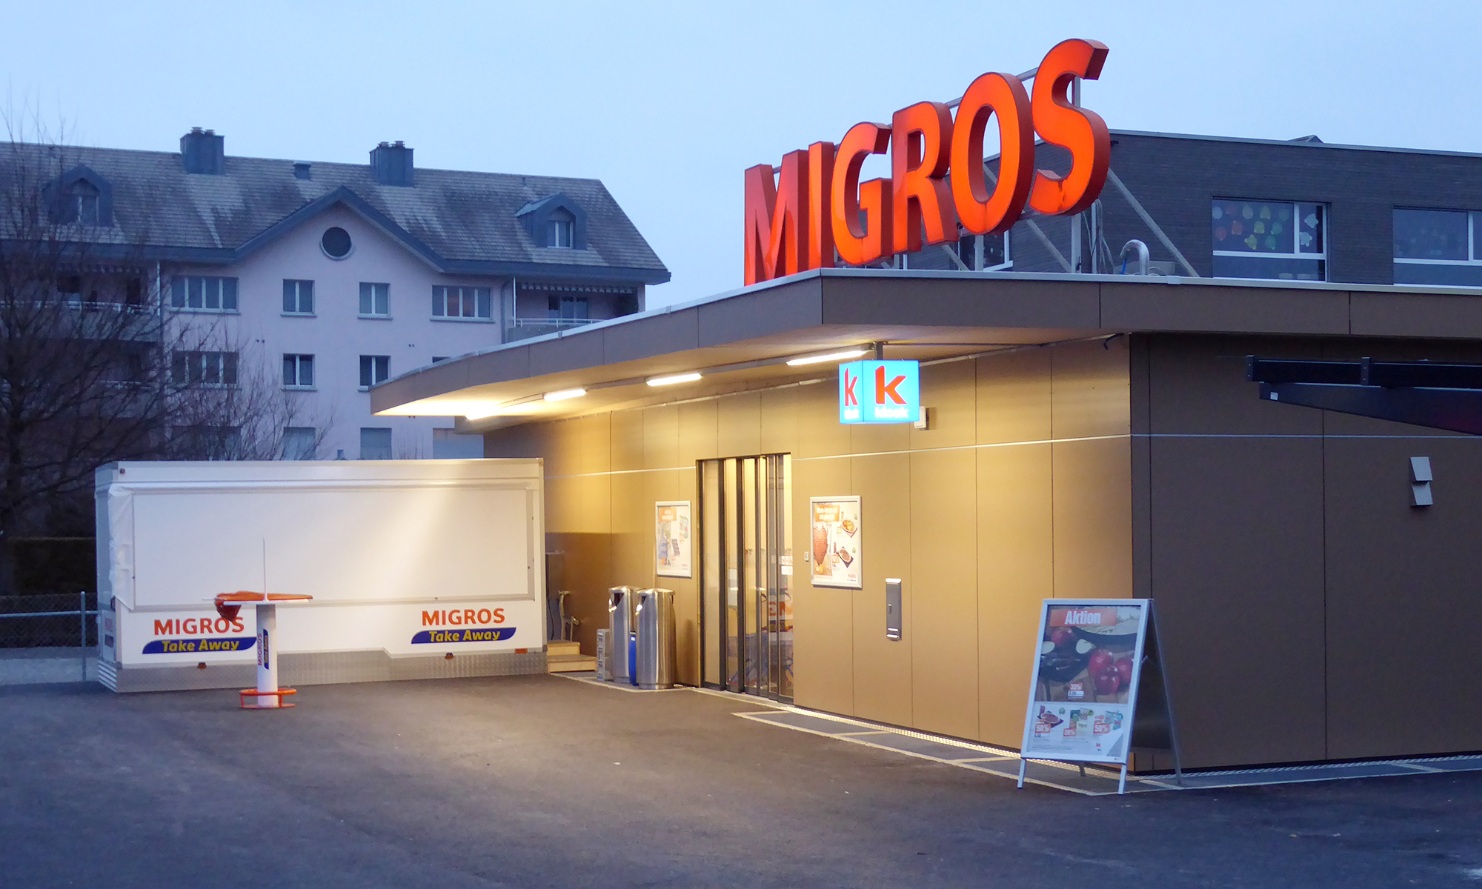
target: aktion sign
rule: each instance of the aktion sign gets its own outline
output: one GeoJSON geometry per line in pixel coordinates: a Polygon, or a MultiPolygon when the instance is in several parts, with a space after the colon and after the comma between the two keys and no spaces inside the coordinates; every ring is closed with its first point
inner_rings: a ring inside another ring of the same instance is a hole
{"type": "Polygon", "coordinates": [[[1055,600],[1044,602],[1022,748],[1022,758],[1127,764],[1148,620],[1148,600],[1055,600]]]}

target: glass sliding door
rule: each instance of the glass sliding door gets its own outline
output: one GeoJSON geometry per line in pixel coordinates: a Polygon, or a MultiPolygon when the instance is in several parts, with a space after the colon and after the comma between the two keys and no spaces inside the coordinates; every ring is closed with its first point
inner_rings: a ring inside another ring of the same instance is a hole
{"type": "Polygon", "coordinates": [[[790,496],[787,473],[791,463],[785,454],[702,461],[698,469],[701,485],[701,585],[702,685],[784,700],[792,698],[791,553],[789,548],[790,496]]]}

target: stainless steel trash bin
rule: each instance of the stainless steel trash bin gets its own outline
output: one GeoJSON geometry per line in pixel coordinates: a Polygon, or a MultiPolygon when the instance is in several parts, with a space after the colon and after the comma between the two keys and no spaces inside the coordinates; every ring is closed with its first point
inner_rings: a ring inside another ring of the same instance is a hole
{"type": "Polygon", "coordinates": [[[606,653],[608,662],[607,677],[613,681],[626,682],[630,680],[628,653],[628,640],[633,628],[634,611],[636,603],[636,591],[630,586],[617,586],[609,589],[609,625],[608,644],[606,653]]]}
{"type": "Polygon", "coordinates": [[[637,685],[644,689],[671,688],[675,680],[675,616],[672,589],[645,589],[637,592],[637,685]]]}

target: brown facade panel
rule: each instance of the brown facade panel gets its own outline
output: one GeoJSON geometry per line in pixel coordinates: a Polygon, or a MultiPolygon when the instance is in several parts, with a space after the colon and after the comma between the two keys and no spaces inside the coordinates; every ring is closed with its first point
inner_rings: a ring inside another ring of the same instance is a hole
{"type": "Polygon", "coordinates": [[[1325,499],[1327,563],[1327,682],[1329,691],[1328,752],[1333,759],[1473,751],[1482,749],[1482,699],[1473,686],[1480,662],[1469,630],[1482,625],[1482,596],[1478,593],[1477,567],[1482,535],[1482,439],[1471,437],[1392,438],[1334,438],[1327,441],[1325,499]],[[1410,506],[1410,457],[1430,457],[1435,505],[1421,508],[1410,506]]]}
{"type": "Polygon", "coordinates": [[[1162,284],[1131,286],[1120,283],[1102,288],[1102,325],[1109,330],[1241,331],[1327,335],[1346,335],[1349,331],[1349,294],[1345,291],[1311,289],[1303,291],[1276,288],[1162,284]]]}
{"type": "Polygon", "coordinates": [[[642,411],[643,423],[643,464],[645,469],[671,469],[679,465],[678,406],[670,405],[647,408],[642,411]]]}
{"type": "Polygon", "coordinates": [[[1030,684],[1030,671],[1037,649],[1036,632],[1041,601],[1054,596],[1054,519],[1051,507],[1052,476],[1051,445],[1043,443],[982,448],[977,451],[977,589],[979,739],[1017,749],[1022,739],[1024,708],[1030,684]]]}
{"type": "Polygon", "coordinates": [[[1058,597],[1122,598],[1132,596],[1131,451],[1129,437],[1057,442],[1052,445],[1054,541],[1054,594],[1058,597]]]}
{"type": "Polygon", "coordinates": [[[1127,338],[1117,338],[1062,345],[1050,350],[1052,361],[1052,435],[1057,440],[1104,436],[1126,436],[1130,430],[1129,359],[1127,338]]]}
{"type": "MultiPolygon", "coordinates": [[[[854,601],[859,591],[812,586],[808,581],[810,571],[803,555],[808,548],[795,545],[793,582],[795,702],[801,706],[847,715],[855,715],[854,686],[854,601]]],[[[792,486],[794,540],[802,541],[809,526],[809,498],[851,491],[849,459],[800,460],[794,458],[792,486]]]]}
{"type": "Polygon", "coordinates": [[[911,428],[908,433],[908,446],[914,450],[970,446],[976,441],[977,431],[976,378],[978,361],[963,360],[921,367],[921,389],[923,393],[923,407],[928,411],[928,428],[919,430],[911,428]]]}
{"type": "Polygon", "coordinates": [[[761,393],[745,393],[720,399],[718,403],[718,451],[716,455],[720,457],[753,455],[761,453],[761,393]]]}
{"type": "Polygon", "coordinates": [[[1152,443],[1151,508],[1152,582],[1178,729],[1187,767],[1315,760],[1325,758],[1322,524],[1322,443],[1317,438],[1156,438],[1152,443]]]}
{"type": "MultiPolygon", "coordinates": [[[[912,650],[919,638],[907,629],[913,625],[917,598],[912,562],[910,455],[904,453],[850,458],[850,487],[844,490],[818,491],[815,495],[859,494],[860,498],[863,540],[863,589],[853,591],[854,690],[855,716],[900,725],[914,725],[912,718],[912,650]],[[903,595],[903,638],[897,642],[886,639],[885,580],[888,576],[905,580],[903,595]]],[[[930,640],[920,639],[920,644],[932,644],[930,640]]]]}
{"type": "Polygon", "coordinates": [[[979,730],[978,657],[979,641],[977,565],[977,462],[971,449],[912,453],[910,460],[910,530],[911,550],[909,584],[903,594],[910,600],[909,622],[902,631],[912,637],[912,724],[924,730],[964,738],[976,738],[979,730]]]}
{"type": "Polygon", "coordinates": [[[1255,384],[1246,381],[1246,355],[1276,358],[1313,359],[1322,357],[1322,342],[1318,340],[1241,337],[1188,336],[1143,338],[1148,348],[1148,383],[1145,392],[1150,429],[1158,433],[1201,434],[1317,435],[1322,431],[1322,412],[1260,400],[1255,384]]]}
{"type": "Polygon", "coordinates": [[[977,383],[976,402],[977,442],[982,443],[1048,441],[1052,436],[1051,373],[1051,349],[1035,348],[1015,350],[975,361],[977,383]]]}

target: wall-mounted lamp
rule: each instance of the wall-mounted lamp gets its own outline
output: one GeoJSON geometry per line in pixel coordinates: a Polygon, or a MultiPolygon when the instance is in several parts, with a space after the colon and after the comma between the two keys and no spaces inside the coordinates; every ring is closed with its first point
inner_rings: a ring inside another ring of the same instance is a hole
{"type": "Polygon", "coordinates": [[[1433,505],[1433,495],[1431,485],[1433,478],[1431,465],[1428,457],[1410,457],[1410,467],[1412,498],[1412,506],[1421,507],[1428,507],[1433,505]]]}
{"type": "Polygon", "coordinates": [[[697,381],[702,378],[702,374],[698,372],[690,372],[665,376],[659,376],[650,378],[646,380],[646,384],[651,387],[659,387],[697,381]]]}
{"type": "Polygon", "coordinates": [[[806,356],[790,359],[785,363],[789,366],[802,366],[814,364],[846,360],[866,355],[871,350],[861,348],[810,356],[806,356]]]}

